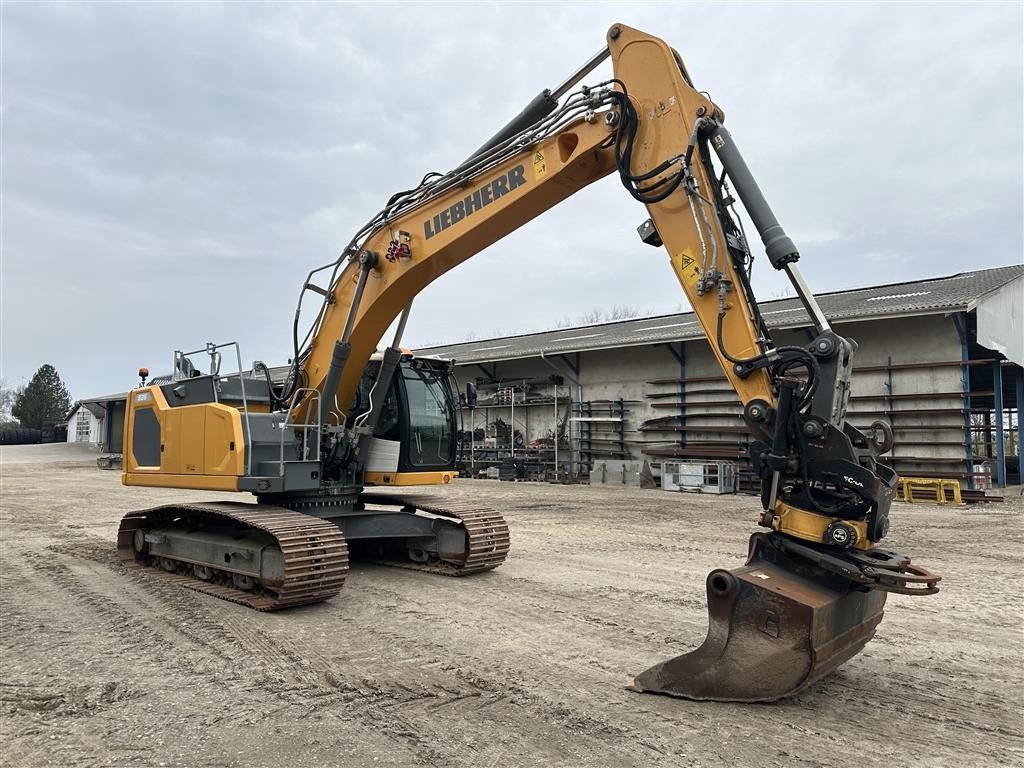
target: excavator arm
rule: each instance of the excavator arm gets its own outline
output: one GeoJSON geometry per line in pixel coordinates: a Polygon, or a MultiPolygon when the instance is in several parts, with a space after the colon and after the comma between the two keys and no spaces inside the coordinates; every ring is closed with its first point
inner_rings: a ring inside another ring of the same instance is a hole
{"type": "MultiPolygon", "coordinates": [[[[680,56],[660,39],[617,24],[608,33],[607,46],[563,86],[541,94],[517,118],[452,173],[428,176],[420,186],[399,194],[352,240],[340,261],[324,270],[331,273],[329,288],[316,288],[311,275],[307,287],[326,296],[306,349],[296,349],[294,380],[328,396],[319,400],[319,422],[338,425],[338,438],[359,449],[374,424],[372,407],[362,425],[345,425],[345,416],[368,360],[391,323],[402,317],[389,357],[397,361],[401,330],[413,299],[433,280],[594,181],[615,172],[629,195],[645,205],[649,218],[637,229],[644,242],[663,248],[730,384],[744,405],[744,418],[754,438],[752,460],[763,481],[761,525],[769,530],[750,537],[748,565],[734,571],[716,570],[708,578],[710,634],[699,650],[658,665],[636,678],[636,689],[697,698],[763,701],[794,693],[858,652],[874,633],[888,591],[931,595],[940,578],[877,546],[888,530],[888,513],[896,482],[895,472],[875,460],[891,443],[891,433],[880,423],[870,439],[845,421],[855,343],[834,333],[797,270],[799,252],[775,218],[724,124],[724,112],[693,84],[680,56]],[[731,211],[737,196],[760,234],[770,265],[788,275],[814,326],[815,337],[807,347],[776,346],[759,312],[749,279],[751,253],[738,218],[731,211]],[[615,78],[591,87],[572,88],[605,57],[611,57],[615,78]]],[[[395,366],[381,365],[381,379],[391,376],[395,366]]]]}

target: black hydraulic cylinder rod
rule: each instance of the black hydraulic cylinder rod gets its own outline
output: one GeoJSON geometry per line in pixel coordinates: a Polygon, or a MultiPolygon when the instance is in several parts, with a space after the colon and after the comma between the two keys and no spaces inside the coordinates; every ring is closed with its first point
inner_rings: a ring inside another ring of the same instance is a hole
{"type": "Polygon", "coordinates": [[[464,161],[459,167],[461,169],[480,156],[552,113],[558,105],[558,101],[552,94],[551,90],[546,89],[539,94],[514,118],[464,161]]]}
{"type": "Polygon", "coordinates": [[[349,340],[354,326],[355,320],[370,271],[376,266],[378,258],[375,252],[364,251],[359,255],[360,271],[357,283],[349,309],[341,340],[345,342],[349,340]]]}
{"type": "Polygon", "coordinates": [[[795,264],[800,258],[797,248],[781,226],[767,202],[727,129],[715,121],[705,118],[698,122],[697,131],[709,126],[709,138],[739,197],[760,235],[770,262],[775,269],[785,271],[819,334],[829,330],[831,326],[800,274],[795,264]]]}
{"type": "Polygon", "coordinates": [[[725,169],[744,207],[750,216],[765,246],[767,255],[773,267],[781,271],[786,265],[799,260],[799,253],[795,245],[779,223],[727,129],[719,123],[713,123],[713,127],[709,135],[710,141],[725,169]]]}
{"type": "Polygon", "coordinates": [[[321,394],[319,413],[319,424],[324,427],[333,408],[337,390],[346,361],[351,351],[350,337],[354,326],[357,313],[370,271],[377,265],[378,257],[374,252],[364,251],[359,255],[360,273],[351,303],[341,339],[335,342],[331,361],[321,394]]]}
{"type": "Polygon", "coordinates": [[[560,99],[577,83],[609,57],[610,51],[606,46],[596,53],[554,90],[546,89],[539,94],[514,118],[462,163],[457,170],[461,169],[480,156],[552,113],[557,107],[560,99]]]}
{"type": "Polygon", "coordinates": [[[333,408],[338,387],[342,373],[352,348],[350,342],[336,341],[334,347],[330,364],[319,403],[319,422],[321,426],[326,425],[329,416],[333,408]]]}

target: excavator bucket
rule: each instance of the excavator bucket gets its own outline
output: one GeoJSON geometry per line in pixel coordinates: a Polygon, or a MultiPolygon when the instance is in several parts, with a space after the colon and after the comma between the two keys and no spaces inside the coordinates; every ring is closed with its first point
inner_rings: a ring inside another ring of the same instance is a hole
{"type": "Polygon", "coordinates": [[[886,591],[854,589],[847,580],[799,566],[785,558],[766,559],[758,546],[753,546],[746,566],[733,570],[713,570],[707,578],[709,628],[706,640],[698,649],[653,666],[635,678],[633,689],[697,700],[748,702],[768,702],[790,696],[816,681],[858,653],[872,637],[883,614],[886,591]]]}

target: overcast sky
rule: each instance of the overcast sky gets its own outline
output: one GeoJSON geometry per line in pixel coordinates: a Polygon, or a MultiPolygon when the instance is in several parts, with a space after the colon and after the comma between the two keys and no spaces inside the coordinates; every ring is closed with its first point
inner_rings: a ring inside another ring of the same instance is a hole
{"type": "MultiPolygon", "coordinates": [[[[138,365],[166,372],[175,348],[195,349],[208,340],[239,340],[245,359],[280,364],[288,357],[294,304],[307,269],[331,259],[392,193],[459,162],[544,87],[554,86],[602,46],[608,26],[621,21],[663,37],[682,54],[696,83],[727,111],[727,123],[780,219],[801,248],[803,273],[817,292],[919,278],[1022,261],[1022,68],[1022,4],[508,4],[52,4],[3,2],[2,20],[2,375],[11,386],[48,361],[56,366],[76,398],[121,391],[135,384],[138,365]]],[[[662,251],[641,245],[634,231],[646,213],[609,177],[450,272],[417,298],[405,342],[421,345],[554,327],[561,319],[620,304],[659,315],[687,308],[662,251]]],[[[754,269],[755,289],[767,299],[784,287],[761,256],[754,269]]]]}

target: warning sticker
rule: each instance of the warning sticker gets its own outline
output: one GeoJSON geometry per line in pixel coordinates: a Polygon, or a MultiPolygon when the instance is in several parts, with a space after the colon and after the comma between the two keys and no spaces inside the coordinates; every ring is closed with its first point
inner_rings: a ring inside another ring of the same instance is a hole
{"type": "Polygon", "coordinates": [[[680,253],[679,257],[680,261],[680,277],[686,284],[694,285],[700,277],[701,273],[700,266],[694,261],[696,260],[685,251],[680,253]]]}
{"type": "Polygon", "coordinates": [[[541,149],[537,149],[533,155],[533,164],[535,175],[535,180],[539,179],[545,176],[547,171],[546,159],[541,149]]]}

